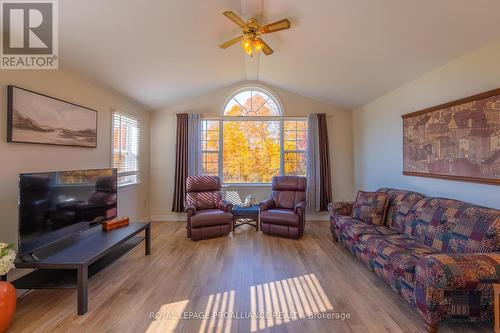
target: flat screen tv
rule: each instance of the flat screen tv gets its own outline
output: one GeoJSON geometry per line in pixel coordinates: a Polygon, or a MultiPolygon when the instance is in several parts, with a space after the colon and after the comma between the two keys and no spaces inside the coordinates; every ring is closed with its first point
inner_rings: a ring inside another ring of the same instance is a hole
{"type": "Polygon", "coordinates": [[[117,216],[117,169],[97,169],[93,170],[64,171],[20,174],[19,185],[19,252],[21,256],[33,252],[38,249],[113,218],[117,216]]]}

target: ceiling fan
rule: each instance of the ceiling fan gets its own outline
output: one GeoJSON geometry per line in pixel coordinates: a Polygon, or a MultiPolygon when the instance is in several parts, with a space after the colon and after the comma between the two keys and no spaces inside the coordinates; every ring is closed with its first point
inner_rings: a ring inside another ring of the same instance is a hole
{"type": "Polygon", "coordinates": [[[268,44],[262,40],[261,35],[271,33],[282,30],[289,29],[291,26],[289,19],[284,19],[262,26],[259,23],[255,18],[251,18],[246,22],[232,11],[226,11],[222,14],[241,27],[243,35],[232,39],[218,46],[223,49],[225,49],[241,41],[244,52],[252,56],[253,50],[258,51],[256,52],[262,51],[266,56],[271,54],[274,52],[268,44]]]}

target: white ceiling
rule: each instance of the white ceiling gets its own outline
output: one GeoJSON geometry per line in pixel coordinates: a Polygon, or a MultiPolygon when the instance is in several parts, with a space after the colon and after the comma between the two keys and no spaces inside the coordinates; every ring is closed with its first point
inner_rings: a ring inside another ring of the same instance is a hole
{"type": "Polygon", "coordinates": [[[496,0],[229,0],[142,0],[60,0],[60,51],[61,67],[131,97],[152,110],[241,81],[257,79],[294,92],[348,108],[360,106],[470,51],[500,38],[500,1],[496,0]],[[256,15],[265,24],[288,16],[292,23],[292,29],[269,35],[264,38],[275,50],[274,55],[248,58],[237,44],[226,51],[219,49],[217,45],[239,34],[239,28],[221,14],[225,10],[232,10],[246,18],[256,15]]]}

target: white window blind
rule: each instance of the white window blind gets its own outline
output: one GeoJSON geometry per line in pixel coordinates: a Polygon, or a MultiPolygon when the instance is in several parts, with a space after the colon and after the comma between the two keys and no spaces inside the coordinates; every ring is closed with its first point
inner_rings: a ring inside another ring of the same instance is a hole
{"type": "Polygon", "coordinates": [[[130,115],[119,112],[113,112],[113,151],[113,167],[118,168],[118,184],[121,185],[135,184],[140,182],[140,162],[139,153],[141,138],[141,123],[138,118],[130,115]]]}

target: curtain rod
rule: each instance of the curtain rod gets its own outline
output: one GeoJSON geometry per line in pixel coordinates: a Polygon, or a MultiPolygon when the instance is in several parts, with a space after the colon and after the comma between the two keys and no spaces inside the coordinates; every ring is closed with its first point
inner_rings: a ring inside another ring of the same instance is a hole
{"type": "MultiPolygon", "coordinates": [[[[271,118],[281,118],[279,117],[286,118],[303,118],[308,116],[310,114],[305,114],[307,115],[296,115],[290,116],[284,115],[286,116],[282,116],[268,117],[271,118]]],[[[207,115],[199,114],[203,117],[215,119],[222,118],[226,117],[225,116],[215,115],[207,115]]],[[[173,114],[167,116],[170,117],[175,117],[179,114],[184,114],[187,112],[180,112],[173,114]]],[[[326,118],[333,118],[336,116],[334,115],[326,114],[326,118]]],[[[251,118],[255,116],[253,116],[247,117],[243,116],[239,117],[242,118],[251,118]]],[[[262,116],[260,117],[256,116],[259,118],[265,118],[269,116],[262,116]]],[[[234,118],[236,117],[231,117],[234,118]]]]}

